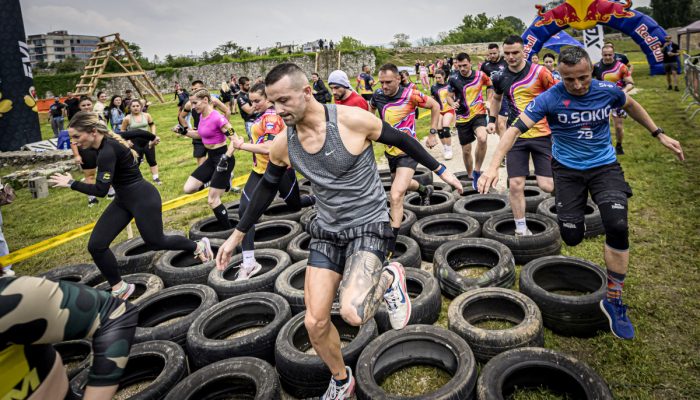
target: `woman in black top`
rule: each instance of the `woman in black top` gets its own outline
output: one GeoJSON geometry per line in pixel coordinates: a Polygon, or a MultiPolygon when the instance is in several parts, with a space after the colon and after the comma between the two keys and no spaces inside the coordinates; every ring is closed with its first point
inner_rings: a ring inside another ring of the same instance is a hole
{"type": "Polygon", "coordinates": [[[67,187],[86,194],[105,197],[111,184],[116,192],[115,199],[105,210],[95,225],[88,244],[88,249],[95,263],[112,287],[112,295],[126,300],[134,291],[134,285],[123,281],[119,273],[116,258],[108,247],[116,237],[129,223],[133,217],[146,244],[155,250],[181,250],[190,251],[203,262],[211,261],[213,254],[208,239],[204,238],[199,242],[194,242],[184,237],[175,235],[167,236],[163,234],[162,211],[162,203],[159,193],[154,186],[144,180],[140,172],[137,153],[129,148],[126,140],[143,137],[151,142],[156,137],[147,131],[126,132],[121,136],[111,133],[95,113],[81,111],[70,121],[69,128],[70,137],[81,149],[92,148],[97,150],[97,176],[95,185],[72,180],[71,174],[55,174],[49,180],[56,187],[67,187]]]}
{"type": "Polygon", "coordinates": [[[331,97],[330,93],[322,80],[317,73],[312,73],[313,89],[313,95],[316,100],[321,103],[328,103],[331,101],[331,97]]]}

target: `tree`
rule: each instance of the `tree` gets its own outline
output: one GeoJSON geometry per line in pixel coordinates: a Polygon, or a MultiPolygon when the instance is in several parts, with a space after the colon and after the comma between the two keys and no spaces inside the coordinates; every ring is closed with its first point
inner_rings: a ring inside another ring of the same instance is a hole
{"type": "Polygon", "coordinates": [[[417,45],[420,46],[431,46],[435,44],[436,42],[436,40],[430,37],[422,37],[417,40],[417,45]]]}
{"type": "Polygon", "coordinates": [[[504,18],[503,19],[503,20],[511,25],[515,31],[520,33],[520,34],[524,33],[527,28],[527,27],[523,21],[516,17],[512,16],[508,16],[504,18]]]}
{"type": "Polygon", "coordinates": [[[408,35],[404,33],[398,33],[394,35],[394,39],[391,43],[394,48],[407,47],[411,47],[411,44],[409,40],[409,35],[408,35]]]}
{"type": "Polygon", "coordinates": [[[54,63],[52,66],[58,74],[77,72],[80,72],[84,66],[84,63],[75,57],[69,57],[59,63],[54,63]]]}
{"type": "Polygon", "coordinates": [[[645,6],[641,6],[640,7],[636,7],[633,9],[645,15],[652,16],[653,14],[653,9],[650,7],[645,6]]]}
{"type": "Polygon", "coordinates": [[[503,18],[499,16],[495,17],[489,17],[484,13],[476,15],[466,15],[463,19],[461,25],[450,31],[446,35],[440,34],[440,44],[454,44],[484,42],[495,42],[502,41],[507,35],[519,35],[523,33],[525,29],[524,23],[515,17],[509,17],[503,18]]]}
{"type": "Polygon", "coordinates": [[[273,48],[267,52],[267,55],[272,56],[278,56],[282,54],[282,52],[277,48],[273,48]]]}
{"type": "Polygon", "coordinates": [[[660,25],[665,28],[678,27],[682,27],[687,25],[692,22],[694,16],[690,9],[693,5],[693,0],[651,0],[652,16],[656,21],[660,25]]]}
{"type": "Polygon", "coordinates": [[[340,41],[336,44],[336,48],[341,51],[353,51],[362,49],[366,47],[366,46],[356,39],[349,36],[343,36],[340,41]]]}

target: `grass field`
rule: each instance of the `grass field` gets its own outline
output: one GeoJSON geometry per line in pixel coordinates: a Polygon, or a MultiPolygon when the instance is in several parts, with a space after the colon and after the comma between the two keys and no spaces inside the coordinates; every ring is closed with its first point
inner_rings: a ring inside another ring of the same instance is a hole
{"type": "MultiPolygon", "coordinates": [[[[620,341],[607,332],[588,339],[560,337],[546,330],[544,346],[574,355],[586,362],[602,375],[618,399],[700,399],[700,234],[699,223],[700,173],[698,123],[688,119],[679,93],[667,91],[664,77],[649,77],[647,65],[635,65],[635,78],[639,92],[636,97],[668,134],[680,140],[685,150],[687,161],[681,164],[642,128],[631,120],[626,122],[625,156],[619,158],[635,194],[630,202],[631,252],[630,270],[625,287],[625,295],[638,336],[634,341],[620,341]]],[[[51,189],[49,198],[32,200],[27,190],[19,190],[17,202],[3,208],[4,232],[12,249],[18,249],[96,220],[109,201],[103,199],[97,207],[87,208],[85,196],[66,189],[51,189]]],[[[164,201],[181,195],[183,183],[194,168],[189,139],[182,139],[167,130],[176,123],[176,107],[174,103],[154,104],[150,109],[163,142],[157,147],[163,185],[158,187],[164,201]]],[[[20,263],[14,267],[19,274],[35,274],[58,266],[79,262],[89,262],[86,236],[20,263]]],[[[164,214],[166,228],[186,230],[194,221],[211,215],[205,199],[164,214]]],[[[408,370],[390,377],[390,386],[415,395],[430,385],[432,378],[423,370],[408,370]]],[[[603,238],[588,240],[574,248],[564,247],[563,254],[585,258],[602,265],[603,238]]],[[[251,159],[248,153],[237,157],[235,177],[250,170],[251,159]]],[[[549,399],[558,398],[542,390],[517,394],[517,399],[549,399]]],[[[625,45],[632,61],[645,61],[638,49],[625,45]]],[[[232,122],[237,131],[244,132],[240,116],[232,116],[232,122]]],[[[428,118],[419,120],[418,132],[427,133],[428,118]]],[[[446,327],[446,299],[438,324],[446,327]]],[[[224,201],[234,200],[237,195],[228,194],[224,201]]],[[[11,171],[6,167],[0,171],[1,176],[11,171]]],[[[44,121],[42,128],[45,133],[50,131],[44,121]]],[[[382,150],[378,145],[375,150],[378,156],[382,150]]],[[[144,176],[150,178],[145,165],[144,176]]]]}

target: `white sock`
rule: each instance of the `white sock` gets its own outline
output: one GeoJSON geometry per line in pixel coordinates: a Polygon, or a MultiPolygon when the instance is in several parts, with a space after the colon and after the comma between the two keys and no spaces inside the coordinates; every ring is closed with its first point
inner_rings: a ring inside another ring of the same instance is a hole
{"type": "Polygon", "coordinates": [[[159,174],[153,174],[153,176],[152,174],[153,180],[157,180],[159,178],[159,174]]]}
{"type": "Polygon", "coordinates": [[[446,152],[450,152],[451,148],[452,147],[446,144],[444,145],[443,145],[445,153],[446,152]]]}
{"type": "Polygon", "coordinates": [[[247,268],[248,268],[254,265],[256,261],[254,255],[254,251],[252,250],[247,250],[249,251],[244,251],[242,252],[243,258],[243,266],[247,268]]]}
{"type": "Polygon", "coordinates": [[[95,200],[95,196],[89,195],[87,196],[89,201],[95,200]]]}
{"type": "Polygon", "coordinates": [[[111,185],[108,191],[108,195],[115,195],[115,191],[113,187],[111,185]]]}
{"type": "Polygon", "coordinates": [[[526,218],[521,218],[523,219],[514,219],[516,227],[516,232],[519,233],[524,233],[527,231],[526,218]]]}

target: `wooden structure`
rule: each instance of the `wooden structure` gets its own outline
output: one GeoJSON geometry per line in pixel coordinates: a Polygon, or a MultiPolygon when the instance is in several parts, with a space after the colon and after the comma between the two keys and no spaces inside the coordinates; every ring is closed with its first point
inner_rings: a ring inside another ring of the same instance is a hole
{"type": "Polygon", "coordinates": [[[84,68],[80,81],[76,86],[75,95],[79,96],[82,95],[92,96],[98,85],[99,80],[118,77],[127,77],[138,93],[140,98],[144,98],[147,94],[156,97],[161,103],[165,102],[163,98],[152,81],[129,50],[127,45],[120,37],[119,32],[101,37],[98,44],[84,68]],[[110,60],[115,62],[124,72],[105,73],[105,70],[110,60]]]}

